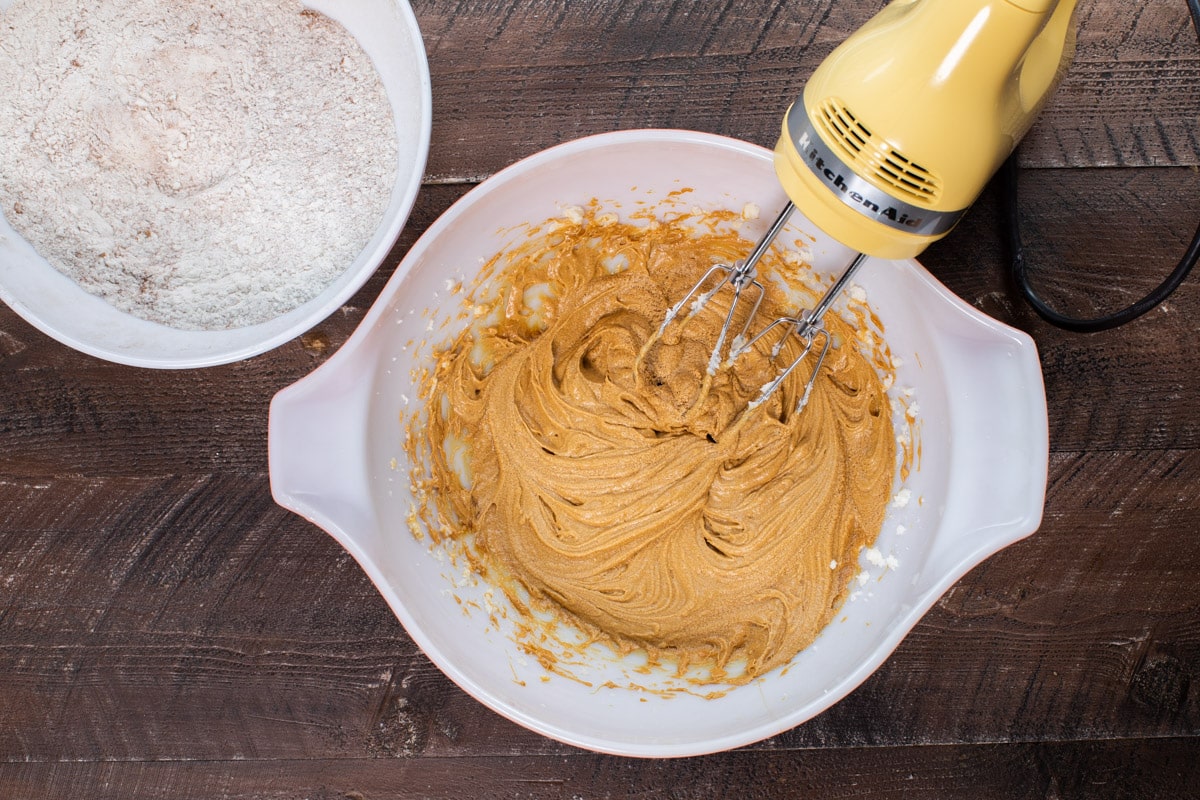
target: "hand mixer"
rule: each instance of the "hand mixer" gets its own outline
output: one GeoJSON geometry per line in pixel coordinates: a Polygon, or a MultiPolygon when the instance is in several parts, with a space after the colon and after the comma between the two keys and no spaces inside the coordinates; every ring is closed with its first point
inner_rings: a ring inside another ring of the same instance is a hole
{"type": "MultiPolygon", "coordinates": [[[[1074,0],[894,0],[840,45],[819,66],[805,86],[802,97],[787,110],[774,157],[776,174],[790,200],[746,259],[732,265],[716,264],[666,315],[664,321],[642,350],[644,355],[686,308],[685,320],[698,312],[716,293],[728,287],[735,293],[710,358],[702,396],[714,373],[775,331],[801,337],[801,352],[758,392],[749,409],[761,404],[815,348],[817,358],[795,410],[804,408],[831,342],[821,319],[868,256],[886,259],[912,258],[952,229],[1025,134],[1074,54],[1074,0]],[[858,254],[812,309],[773,321],[752,339],[747,336],[765,293],[755,267],[796,208],[826,233],[858,254]],[[730,339],[737,308],[752,291],[757,297],[739,333],[730,339]]],[[[781,339],[770,352],[776,359],[782,347],[781,339]]]]}

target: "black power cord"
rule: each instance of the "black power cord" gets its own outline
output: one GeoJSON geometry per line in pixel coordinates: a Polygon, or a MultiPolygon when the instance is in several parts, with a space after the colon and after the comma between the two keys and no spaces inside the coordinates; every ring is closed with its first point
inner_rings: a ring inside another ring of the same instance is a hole
{"type": "MultiPolygon", "coordinates": [[[[1179,264],[1163,282],[1143,298],[1121,310],[1090,319],[1067,316],[1051,308],[1036,292],[1030,282],[1021,236],[1017,200],[1018,172],[1017,155],[1014,151],[1002,168],[1002,177],[1005,200],[1004,214],[1006,219],[1011,261],[1010,265],[1012,280],[1028,302],[1041,317],[1055,326],[1071,331],[1085,333],[1096,332],[1118,327],[1139,317],[1160,304],[1182,283],[1200,258],[1200,226],[1179,264]]],[[[1200,38],[1200,0],[1186,0],[1198,38],[1200,38]]]]}

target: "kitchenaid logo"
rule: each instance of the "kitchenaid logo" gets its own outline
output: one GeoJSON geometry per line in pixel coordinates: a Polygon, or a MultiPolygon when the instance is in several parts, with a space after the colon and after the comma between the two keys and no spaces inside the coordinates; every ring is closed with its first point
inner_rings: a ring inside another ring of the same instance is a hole
{"type": "MultiPolygon", "coordinates": [[[[822,149],[813,146],[809,131],[805,131],[797,143],[798,148],[805,157],[814,173],[824,178],[826,184],[840,191],[844,197],[874,215],[888,219],[895,225],[913,229],[920,229],[925,221],[919,217],[911,217],[908,212],[893,205],[882,206],[876,201],[851,188],[842,172],[828,165],[822,149]]],[[[884,202],[893,201],[890,196],[880,192],[879,196],[887,198],[884,202]]],[[[837,160],[838,166],[845,167],[841,161],[837,160]]]]}
{"type": "Polygon", "coordinates": [[[815,176],[836,193],[843,203],[869,218],[894,229],[924,236],[938,235],[949,231],[965,211],[940,212],[922,208],[900,201],[856,174],[821,140],[803,113],[788,114],[788,125],[798,152],[815,176]]]}

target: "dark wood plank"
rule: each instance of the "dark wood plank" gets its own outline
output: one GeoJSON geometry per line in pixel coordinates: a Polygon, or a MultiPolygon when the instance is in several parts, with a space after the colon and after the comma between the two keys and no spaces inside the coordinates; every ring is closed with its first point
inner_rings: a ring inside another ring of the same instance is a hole
{"type": "MultiPolygon", "coordinates": [[[[684,127],[773,144],[783,110],[824,55],[885,1],[600,3],[416,0],[434,81],[435,121],[427,178],[409,225],[382,268],[346,306],[301,338],[241,364],[189,372],[155,372],[103,363],[58,345],[0,306],[0,798],[706,797],[1107,798],[1200,797],[1200,603],[1193,585],[1200,563],[1200,386],[1200,290],[1194,276],[1166,306],[1125,329],[1086,337],[1043,324],[1015,295],[1007,279],[996,192],[990,188],[953,235],[920,259],[951,289],[985,312],[1032,333],[1042,354],[1050,412],[1052,457],[1045,520],[1039,533],[986,561],[949,591],[879,671],[847,699],[805,725],[736,752],[670,761],[616,759],[577,751],[510,724],[457,689],[416,648],[354,561],[323,532],[272,504],[266,472],[266,409],[271,395],[325,361],[349,336],[417,236],[474,184],[522,156],[581,135],[633,127],[684,127]]],[[[1078,58],[1023,150],[1022,215],[1038,287],[1063,309],[1086,313],[1113,307],[1149,289],[1170,270],[1195,228],[1200,158],[1200,48],[1180,0],[1080,0],[1078,58]]]]}
{"type": "MultiPolygon", "coordinates": [[[[772,147],[779,136],[782,115],[823,57],[885,3],[881,1],[780,3],[769,0],[729,0],[700,4],[656,3],[559,3],[546,7],[508,0],[493,2],[445,0],[414,3],[428,50],[434,89],[434,138],[427,175],[436,182],[476,181],[522,156],[582,135],[638,127],[674,127],[714,132],[772,147]]],[[[1022,158],[1036,166],[1155,166],[1200,164],[1196,117],[1200,102],[1200,48],[1183,0],[1154,0],[1132,3],[1080,0],[1078,15],[1078,49],[1074,65],[1030,136],[1022,158]]]]}
{"type": "MultiPolygon", "coordinates": [[[[929,248],[919,259],[953,291],[990,316],[1029,332],[1038,344],[1046,382],[1053,450],[1076,451],[1144,447],[1193,448],[1200,445],[1200,385],[1189,378],[1200,372],[1200,350],[1194,345],[1200,332],[1200,272],[1184,283],[1168,302],[1136,321],[1117,329],[1094,334],[1066,333],[1042,321],[1016,292],[1008,275],[1008,250],[1002,229],[998,194],[993,186],[951,235],[929,248]]],[[[1033,170],[1022,171],[1019,196],[1023,237],[1033,282],[1039,293],[1062,312],[1088,318],[1120,309],[1152,290],[1175,268],[1200,223],[1193,205],[1181,199],[1200,197],[1200,174],[1191,169],[1033,170]]]]}
{"type": "Polygon", "coordinates": [[[1031,132],[1023,151],[1026,164],[1041,166],[1155,166],[1198,164],[1197,111],[1200,107],[1200,43],[1183,2],[1172,0],[1126,3],[1082,0],[1078,5],[1078,48],[1075,61],[1037,126],[1031,132]]]}
{"type": "MultiPolygon", "coordinates": [[[[109,364],[68,349],[33,329],[4,306],[0,310],[0,383],[5,387],[0,428],[6,446],[0,474],[53,476],[65,470],[87,475],[204,474],[214,471],[264,471],[266,410],[271,396],[327,359],[350,335],[411,243],[465,190],[461,186],[426,186],[411,222],[389,260],[349,304],[306,334],[266,355],[230,366],[179,372],[140,370],[109,364]]],[[[1009,284],[996,192],[989,190],[956,231],[924,253],[920,259],[952,290],[988,314],[1029,331],[1038,342],[1045,368],[1054,449],[1072,451],[1124,449],[1133,447],[1186,448],[1200,445],[1200,385],[1186,377],[1200,372],[1200,348],[1195,347],[1200,323],[1200,282],[1189,280],[1165,307],[1122,329],[1093,335],[1066,334],[1038,320],[1009,284]]],[[[1192,169],[1155,170],[1027,170],[1022,177],[1021,207],[1025,223],[1024,234],[1039,290],[1065,310],[1089,315],[1118,307],[1155,286],[1180,258],[1197,222],[1181,203],[1152,199],[1196,196],[1200,179],[1192,169]]]]}
{"type": "MultiPolygon", "coordinates": [[[[511,755],[562,752],[564,748],[509,724],[456,689],[417,651],[354,562],[327,535],[270,503],[265,475],[200,478],[64,478],[24,484],[0,482],[0,508],[10,509],[0,537],[0,575],[7,576],[0,614],[0,753],[19,760],[318,758],[382,755],[511,755]]],[[[1200,566],[1200,504],[1193,498],[1200,453],[1191,451],[1061,454],[1053,461],[1046,521],[1040,533],[985,562],[950,591],[874,677],[832,710],[758,748],[844,747],[1196,735],[1200,729],[1200,616],[1193,578],[1200,566]]]]}
{"type": "Polygon", "coordinates": [[[471,757],[440,759],[375,759],[40,763],[0,765],[0,795],[35,800],[74,796],[84,786],[93,800],[170,798],[174,800],[290,800],[301,797],[323,800],[494,798],[498,800],[567,800],[596,797],[658,799],[677,798],[821,798],[902,797],[908,800],[937,800],[968,797],[980,800],[1017,800],[1062,796],[1082,800],[1194,798],[1200,777],[1195,740],[1168,739],[1152,741],[1094,741],[1065,744],[1027,744],[795,751],[765,754],[745,751],[704,758],[673,760],[629,760],[578,753],[521,758],[471,757]]]}
{"type": "MultiPolygon", "coordinates": [[[[920,744],[931,730],[952,730],[944,741],[1047,740],[1197,733],[1200,722],[1200,601],[1186,585],[1200,565],[1200,509],[1185,486],[1194,485],[1195,451],[1134,457],[1113,453],[1053,457],[1045,522],[1037,534],[987,560],[947,593],[885,665],[860,690],[810,725],[864,734],[863,746],[889,740],[920,744]]],[[[786,742],[809,733],[802,727],[783,736],[786,742]]]]}

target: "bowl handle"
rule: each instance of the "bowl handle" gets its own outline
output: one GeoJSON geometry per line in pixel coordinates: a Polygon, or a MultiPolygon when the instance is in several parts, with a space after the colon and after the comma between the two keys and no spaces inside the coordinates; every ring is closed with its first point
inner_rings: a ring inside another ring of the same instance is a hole
{"type": "Polygon", "coordinates": [[[949,476],[946,497],[954,498],[940,524],[924,575],[944,589],[990,555],[1035,531],[1040,524],[1044,507],[1048,468],[1048,425],[1044,385],[1035,343],[1028,335],[982,316],[972,310],[970,314],[951,316],[935,335],[948,389],[949,426],[952,472],[949,476]]]}
{"type": "Polygon", "coordinates": [[[268,458],[272,496],[278,504],[302,516],[325,530],[352,552],[358,551],[348,534],[377,530],[368,491],[367,460],[362,421],[368,412],[370,382],[355,376],[355,359],[334,358],[305,378],[278,392],[271,401],[268,425],[268,458]]]}

